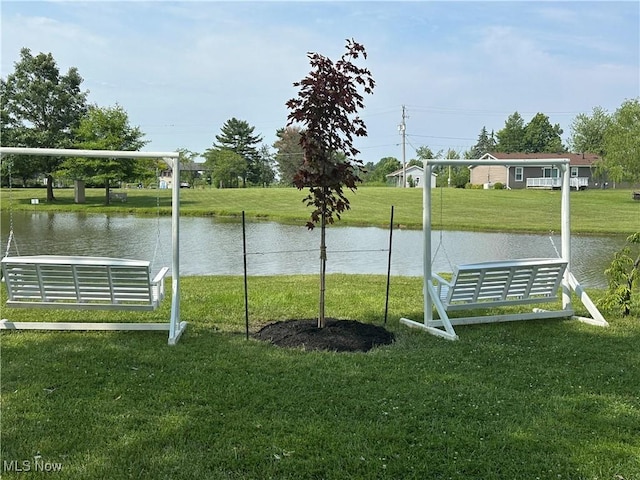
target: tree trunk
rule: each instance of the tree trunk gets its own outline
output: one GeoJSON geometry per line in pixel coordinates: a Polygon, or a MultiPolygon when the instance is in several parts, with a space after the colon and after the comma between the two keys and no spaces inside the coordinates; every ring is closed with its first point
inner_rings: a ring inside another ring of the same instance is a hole
{"type": "Polygon", "coordinates": [[[105,182],[105,194],[106,198],[105,201],[105,205],[110,205],[110,184],[108,179],[106,179],[105,182]]]}
{"type": "Polygon", "coordinates": [[[47,182],[46,186],[47,196],[47,202],[52,202],[56,200],[53,191],[53,177],[51,174],[47,174],[46,178],[47,182]]]}
{"type": "Polygon", "coordinates": [[[325,328],[325,291],[326,263],[327,259],[326,248],[326,216],[324,210],[321,219],[321,230],[320,253],[320,288],[319,305],[318,328],[325,328]]]}

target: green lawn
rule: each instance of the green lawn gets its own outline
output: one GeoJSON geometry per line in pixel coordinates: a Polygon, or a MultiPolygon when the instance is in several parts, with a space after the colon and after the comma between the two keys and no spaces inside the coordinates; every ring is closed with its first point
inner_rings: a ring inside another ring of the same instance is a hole
{"type": "MultiPolygon", "coordinates": [[[[43,478],[33,461],[60,463],[63,470],[50,478],[79,479],[531,479],[640,479],[640,321],[636,318],[621,319],[605,311],[611,327],[600,328],[572,321],[544,320],[458,327],[459,341],[451,342],[398,325],[399,317],[421,318],[421,280],[398,276],[392,279],[388,327],[396,336],[396,343],[367,353],[344,354],[287,350],[244,338],[243,280],[239,276],[182,278],[182,318],[190,323],[178,346],[168,347],[166,334],[157,332],[91,333],[6,332],[1,333],[2,457],[5,478],[43,478]],[[10,461],[29,462],[32,472],[9,472],[10,461]]],[[[313,317],[317,309],[317,278],[313,276],[250,277],[249,282],[251,328],[280,319],[313,317]]],[[[383,324],[385,277],[381,276],[332,275],[328,276],[327,315],[383,324]]],[[[163,321],[169,317],[169,300],[157,312],[137,314],[4,309],[2,316],[17,320],[163,321]]]]}
{"type": "MultiPolygon", "coordinates": [[[[433,193],[432,222],[435,228],[462,230],[543,232],[560,231],[560,192],[537,190],[492,190],[436,189],[433,193]]],[[[305,193],[292,188],[246,189],[181,189],[181,211],[183,215],[203,216],[207,215],[239,217],[244,209],[248,218],[271,220],[304,225],[311,211],[301,203],[305,193]]],[[[630,234],[640,229],[640,202],[631,200],[631,190],[588,190],[580,192],[571,191],[571,220],[573,233],[610,234],[630,234]]],[[[87,190],[87,204],[77,205],[73,204],[73,189],[56,189],[57,202],[48,205],[44,202],[46,195],[44,189],[25,189],[13,188],[13,201],[9,201],[8,189],[2,190],[2,209],[8,209],[10,202],[15,209],[27,210],[31,209],[59,211],[118,212],[154,215],[159,194],[162,214],[170,214],[171,191],[129,189],[127,203],[115,202],[107,208],[104,204],[104,192],[100,189],[87,190]],[[30,198],[39,198],[41,203],[35,207],[30,204],[30,198]]],[[[361,187],[354,193],[349,192],[352,209],[344,213],[337,225],[365,225],[388,226],[391,206],[395,209],[394,223],[405,228],[422,228],[422,190],[378,187],[361,187]]]]}
{"type": "MultiPolygon", "coordinates": [[[[40,469],[60,464],[62,472],[50,476],[67,479],[506,479],[640,479],[640,307],[637,300],[630,319],[603,311],[611,326],[605,329],[570,321],[547,320],[458,327],[459,342],[451,342],[399,325],[399,317],[422,318],[422,279],[393,276],[387,328],[396,334],[396,343],[367,353],[345,354],[282,349],[244,337],[243,279],[235,276],[182,278],[182,319],[190,323],[178,346],[167,347],[167,335],[159,332],[0,332],[1,478],[42,478],[40,469]]],[[[559,191],[434,190],[434,228],[515,231],[559,231],[559,191]]],[[[247,216],[301,224],[309,217],[298,190],[297,189],[181,190],[183,215],[247,216]]],[[[276,320],[315,317],[317,308],[317,278],[313,276],[250,277],[249,281],[251,330],[276,320]]],[[[629,190],[571,192],[573,232],[606,234],[635,232],[640,228],[640,202],[632,202],[629,190]]],[[[422,190],[371,187],[350,194],[353,210],[344,214],[342,225],[388,225],[391,204],[395,206],[395,223],[408,229],[422,226],[422,190]]],[[[327,316],[379,324],[383,323],[385,278],[373,275],[329,275],[327,285],[327,316]]],[[[86,205],[73,205],[73,190],[56,190],[58,202],[44,204],[44,190],[14,189],[11,201],[3,189],[1,208],[102,212],[156,214],[156,190],[128,190],[129,202],[103,206],[102,190],[89,190],[86,205]],[[32,207],[29,198],[41,198],[41,204],[32,207]]],[[[143,313],[58,311],[2,308],[2,317],[17,321],[167,321],[171,303],[167,299],[158,311],[143,313]]],[[[159,191],[163,215],[170,212],[170,191],[159,191]]],[[[588,292],[597,301],[603,292],[588,292]]]]}

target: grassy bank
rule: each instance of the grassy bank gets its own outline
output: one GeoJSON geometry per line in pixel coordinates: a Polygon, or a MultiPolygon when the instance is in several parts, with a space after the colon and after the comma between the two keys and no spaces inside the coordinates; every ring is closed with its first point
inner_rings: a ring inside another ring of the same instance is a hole
{"type": "MultiPolygon", "coordinates": [[[[362,355],[285,350],[244,338],[243,286],[241,277],[187,277],[182,280],[182,318],[190,323],[178,346],[167,347],[165,333],[53,333],[5,332],[1,333],[2,461],[30,462],[32,471],[15,475],[5,470],[6,478],[42,478],[33,461],[60,463],[64,472],[51,478],[80,479],[321,479],[445,479],[640,479],[640,321],[607,315],[612,327],[605,329],[574,322],[552,320],[458,327],[460,342],[450,342],[398,325],[399,316],[421,317],[421,280],[402,277],[392,279],[388,328],[396,334],[395,344],[362,355]]],[[[254,277],[249,280],[251,328],[270,321],[316,315],[317,279],[313,276],[254,277]]],[[[327,315],[382,324],[385,284],[382,276],[329,275],[327,315]]],[[[138,314],[45,311],[48,320],[159,321],[169,318],[169,301],[158,312],[138,314]]],[[[38,320],[43,311],[3,309],[3,316],[16,320],[38,320]]]]}
{"type": "MultiPolygon", "coordinates": [[[[505,231],[524,232],[560,231],[560,191],[438,189],[433,191],[433,227],[455,230],[505,231]]],[[[181,211],[183,215],[203,216],[207,215],[239,217],[244,209],[248,218],[270,220],[289,223],[305,224],[310,212],[301,202],[305,193],[292,188],[248,189],[185,189],[181,191],[181,211]]],[[[156,215],[156,205],[159,193],[162,214],[170,214],[171,191],[127,189],[128,199],[127,203],[115,202],[108,207],[104,205],[104,193],[102,189],[88,190],[86,203],[82,205],[73,204],[73,189],[56,190],[57,201],[52,204],[45,204],[45,190],[13,188],[13,201],[9,202],[8,190],[2,190],[2,209],[8,209],[11,202],[14,209],[28,210],[106,212],[116,212],[146,215],[156,215]],[[39,198],[41,204],[34,206],[30,204],[30,198],[39,198]]],[[[631,190],[589,190],[580,192],[571,192],[571,212],[572,232],[599,234],[630,234],[640,229],[640,202],[631,200],[631,190]]],[[[395,207],[394,223],[405,228],[422,228],[422,191],[418,189],[405,189],[378,187],[361,187],[357,192],[348,194],[353,208],[344,214],[338,225],[363,225],[388,226],[391,206],[395,207]]]]}

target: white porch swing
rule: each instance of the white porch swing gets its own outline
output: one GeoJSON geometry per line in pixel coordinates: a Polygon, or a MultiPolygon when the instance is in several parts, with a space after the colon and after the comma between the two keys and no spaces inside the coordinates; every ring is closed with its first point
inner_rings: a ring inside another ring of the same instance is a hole
{"type": "MultiPolygon", "coordinates": [[[[557,166],[561,173],[562,182],[561,205],[561,258],[533,258],[459,265],[454,268],[451,281],[446,280],[432,271],[431,210],[431,186],[429,182],[425,183],[423,193],[423,274],[424,320],[420,322],[401,317],[400,322],[408,326],[423,329],[432,334],[453,340],[458,338],[453,326],[458,325],[549,318],[565,318],[572,317],[584,322],[600,326],[608,326],[608,324],[572,273],[570,267],[570,202],[569,159],[536,159],[536,165],[557,166]],[[560,287],[562,291],[562,310],[551,310],[534,309],[530,312],[472,316],[449,318],[449,312],[484,309],[517,305],[548,303],[557,299],[560,287]],[[592,317],[576,317],[571,303],[571,291],[575,293],[592,317]],[[434,306],[439,318],[433,318],[434,306]]],[[[526,166],[528,160],[485,160],[432,159],[424,161],[424,176],[429,179],[433,168],[438,165],[466,166],[481,165],[526,166]]]]}
{"type": "MultiPolygon", "coordinates": [[[[98,257],[49,255],[9,256],[9,244],[14,236],[11,230],[6,255],[1,262],[3,277],[7,286],[8,298],[7,305],[16,308],[37,308],[103,310],[147,311],[157,309],[164,296],[164,277],[170,268],[164,267],[151,279],[151,262],[143,260],[98,257]]],[[[23,322],[13,322],[7,319],[0,320],[0,329],[59,330],[159,330],[169,332],[168,344],[175,345],[186,327],[186,322],[180,322],[179,230],[179,188],[173,187],[172,194],[172,300],[170,319],[167,323],[23,322]]],[[[0,156],[9,154],[39,156],[111,158],[161,158],[172,164],[174,178],[179,178],[179,152],[153,152],[0,147],[0,156]]]]}

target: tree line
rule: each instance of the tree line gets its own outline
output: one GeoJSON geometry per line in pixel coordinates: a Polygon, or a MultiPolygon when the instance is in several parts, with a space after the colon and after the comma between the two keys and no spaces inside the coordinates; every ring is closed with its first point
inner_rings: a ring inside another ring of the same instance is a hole
{"type": "MultiPolygon", "coordinates": [[[[563,131],[559,124],[551,124],[548,116],[542,113],[536,113],[527,124],[517,111],[507,118],[501,130],[490,132],[483,126],[474,145],[468,151],[458,151],[450,149],[435,152],[425,146],[416,148],[416,157],[408,161],[407,165],[422,165],[423,160],[433,158],[454,158],[477,159],[488,153],[494,152],[517,153],[589,153],[598,155],[602,160],[595,166],[600,175],[615,181],[640,182],[640,98],[626,99],[615,112],[610,114],[600,106],[595,106],[590,114],[578,114],[572,121],[570,126],[571,130],[567,145],[562,142],[563,131]]],[[[402,164],[396,157],[385,157],[375,164],[370,162],[365,165],[366,173],[364,180],[370,182],[385,182],[387,175],[402,168],[402,164]]],[[[452,186],[463,187],[469,180],[468,168],[454,169],[451,176],[438,176],[438,182],[447,182],[451,180],[452,186]]]]}
{"type": "MultiPolygon", "coordinates": [[[[32,55],[29,49],[23,48],[13,71],[0,81],[0,130],[3,146],[121,150],[139,150],[148,143],[141,128],[130,124],[126,110],[120,105],[103,107],[88,102],[89,92],[80,88],[83,80],[75,66],[62,75],[51,53],[32,55]]],[[[483,126],[474,145],[468,151],[444,150],[434,152],[427,146],[418,147],[414,158],[409,160],[408,165],[419,164],[426,158],[478,158],[489,152],[594,153],[603,158],[597,168],[614,181],[640,181],[640,99],[628,99],[611,115],[598,105],[590,114],[579,114],[572,120],[568,145],[562,143],[563,129],[557,124],[551,124],[548,116],[538,112],[527,123],[517,111],[507,118],[502,129],[490,132],[483,126]]],[[[211,146],[201,154],[184,148],[176,148],[181,154],[181,163],[190,164],[202,156],[206,173],[202,179],[194,173],[185,172],[192,180],[221,188],[256,186],[266,187],[276,183],[287,186],[295,186],[295,176],[303,162],[304,150],[301,141],[306,133],[300,125],[290,124],[276,131],[277,140],[271,145],[265,144],[261,135],[245,120],[231,118],[224,123],[211,146]]],[[[113,161],[99,159],[14,156],[11,163],[12,175],[16,182],[26,185],[40,177],[46,178],[48,200],[54,200],[54,178],[83,179],[90,185],[109,187],[120,182],[134,182],[146,185],[157,182],[157,161],[129,159],[113,161]]],[[[389,156],[366,164],[356,173],[364,183],[384,184],[389,174],[403,167],[397,158],[389,156]]],[[[439,181],[451,182],[451,186],[464,186],[468,181],[468,169],[460,169],[439,177],[439,181]]],[[[3,162],[3,181],[6,177],[7,162],[3,162]]]]}

